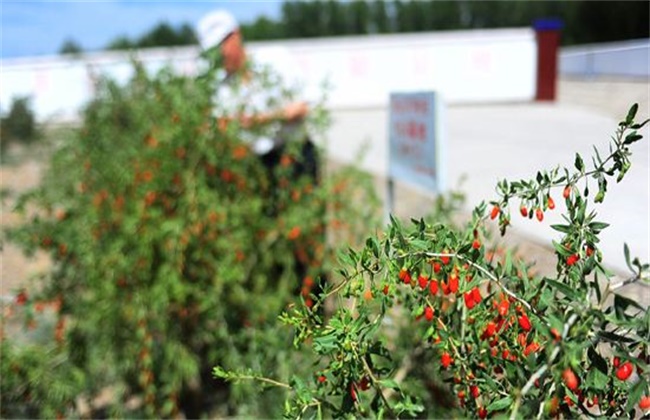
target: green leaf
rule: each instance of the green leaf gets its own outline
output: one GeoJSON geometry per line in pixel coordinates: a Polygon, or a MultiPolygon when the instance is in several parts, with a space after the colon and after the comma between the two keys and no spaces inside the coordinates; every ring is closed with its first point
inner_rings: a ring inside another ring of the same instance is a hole
{"type": "Polygon", "coordinates": [[[545,279],[545,282],[549,285],[554,288],[565,296],[570,299],[577,299],[578,295],[576,291],[571,287],[565,284],[555,280],[549,279],[545,279]]]}
{"type": "Polygon", "coordinates": [[[552,241],[553,246],[556,251],[561,255],[559,256],[567,257],[572,254],[572,250],[567,250],[564,245],[559,243],[555,241],[552,241]]]}
{"type": "Polygon", "coordinates": [[[635,341],[634,339],[617,334],[612,332],[605,331],[601,331],[597,334],[601,337],[613,342],[621,342],[630,343],[635,341]]]}
{"type": "Polygon", "coordinates": [[[608,223],[600,222],[592,222],[588,225],[590,229],[591,230],[596,234],[600,233],[602,230],[610,226],[608,223]]]}
{"type": "MultiPolygon", "coordinates": [[[[606,375],[608,371],[608,366],[606,361],[592,346],[588,350],[588,355],[590,360],[595,367],[598,372],[602,374],[606,375]]],[[[607,377],[605,376],[605,382],[607,382],[607,377]]],[[[594,370],[591,370],[590,372],[590,373],[594,370]]]]}
{"type": "Polygon", "coordinates": [[[647,119],[641,123],[638,123],[631,126],[631,128],[636,130],[640,129],[644,126],[649,122],[650,122],[650,119],[647,119]]]}
{"type": "Polygon", "coordinates": [[[575,160],[574,164],[577,170],[581,172],[584,170],[584,164],[583,160],[579,154],[577,152],[576,154],[575,160]]]}
{"type": "Polygon", "coordinates": [[[646,381],[642,378],[633,385],[629,393],[629,397],[626,406],[626,411],[628,411],[634,407],[639,401],[644,392],[647,387],[646,381]]]}
{"type": "Polygon", "coordinates": [[[608,383],[609,379],[608,376],[597,369],[592,369],[588,371],[587,380],[587,385],[592,388],[598,390],[606,390],[608,387],[608,383]]]}
{"type": "Polygon", "coordinates": [[[325,354],[332,351],[332,350],[336,349],[337,345],[337,339],[335,335],[329,334],[330,335],[319,336],[314,339],[314,350],[319,354],[325,354]]]}
{"type": "Polygon", "coordinates": [[[374,256],[377,258],[379,257],[379,244],[376,238],[372,237],[368,237],[366,241],[366,247],[370,249],[374,256]]]}
{"type": "Polygon", "coordinates": [[[567,225],[553,224],[555,225],[551,225],[550,227],[555,230],[564,233],[570,233],[571,229],[571,226],[567,225]]]}
{"type": "Polygon", "coordinates": [[[626,264],[630,270],[634,272],[635,271],[631,263],[630,252],[629,247],[626,242],[625,244],[624,242],[624,256],[626,263],[626,264]]]}
{"type": "Polygon", "coordinates": [[[228,379],[230,375],[229,374],[226,370],[219,366],[215,366],[212,373],[215,378],[228,379]]]}
{"type": "Polygon", "coordinates": [[[624,140],[623,143],[624,145],[628,145],[633,143],[643,138],[643,136],[635,132],[632,133],[627,135],[624,140]]]}
{"type": "Polygon", "coordinates": [[[635,117],[638,110],[638,105],[639,104],[635,103],[630,108],[626,117],[625,122],[627,125],[631,124],[634,120],[635,117]]]}
{"type": "Polygon", "coordinates": [[[508,396],[493,402],[487,407],[488,412],[500,411],[510,406],[513,402],[512,397],[508,396]]]}
{"type": "Polygon", "coordinates": [[[644,311],[644,308],[637,302],[633,300],[618,294],[615,294],[614,305],[617,311],[625,312],[629,306],[631,306],[644,311]]]}
{"type": "Polygon", "coordinates": [[[401,389],[399,385],[395,380],[388,378],[386,379],[380,380],[379,382],[382,387],[390,388],[397,391],[401,391],[401,389]]]}

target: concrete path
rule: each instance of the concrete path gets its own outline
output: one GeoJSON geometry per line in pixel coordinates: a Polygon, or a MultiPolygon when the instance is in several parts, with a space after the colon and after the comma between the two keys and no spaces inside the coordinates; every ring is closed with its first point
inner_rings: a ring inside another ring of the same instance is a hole
{"type": "MultiPolygon", "coordinates": [[[[453,188],[463,176],[467,178],[460,188],[466,193],[468,210],[480,201],[496,198],[494,187],[497,181],[504,178],[511,180],[534,177],[537,170],[562,165],[572,166],[577,151],[587,158],[592,154],[592,145],[597,146],[605,155],[609,141],[617,127],[617,122],[625,116],[631,102],[626,102],[626,98],[639,102],[638,120],[649,118],[650,92],[646,83],[629,84],[617,90],[616,84],[593,83],[582,85],[567,81],[560,84],[560,100],[555,103],[521,103],[515,104],[451,106],[447,108],[447,186],[453,188]],[[612,102],[625,103],[615,116],[611,104],[607,103],[607,97],[612,97],[612,102]]],[[[633,255],[650,262],[650,153],[650,131],[646,125],[643,131],[644,139],[635,144],[632,168],[622,183],[610,183],[608,194],[604,203],[595,207],[600,220],[612,225],[602,233],[601,249],[609,266],[623,276],[627,271],[623,255],[623,245],[626,241],[633,255]]],[[[361,166],[383,179],[387,168],[387,111],[383,109],[336,110],[332,115],[333,125],[327,136],[326,145],[330,158],[344,162],[354,162],[356,151],[365,147],[361,166]]],[[[548,226],[562,221],[560,215],[563,205],[560,189],[554,193],[558,207],[546,215],[543,223],[513,216],[514,232],[535,242],[550,244],[550,240],[560,236],[548,226]]]]}

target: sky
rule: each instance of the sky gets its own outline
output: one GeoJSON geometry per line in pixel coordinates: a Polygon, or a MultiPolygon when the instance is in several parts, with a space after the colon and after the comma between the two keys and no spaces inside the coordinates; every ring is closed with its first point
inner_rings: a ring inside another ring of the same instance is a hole
{"type": "Polygon", "coordinates": [[[240,22],[250,22],[262,15],[275,19],[280,16],[282,0],[206,1],[135,1],[131,0],[111,1],[86,0],[76,1],[52,1],[0,0],[0,14],[1,58],[7,58],[51,55],[56,54],[66,39],[72,39],[86,51],[98,50],[104,47],[118,36],[124,35],[132,39],[138,38],[163,20],[176,27],[184,23],[195,25],[204,14],[212,10],[221,8],[229,10],[240,22]]]}

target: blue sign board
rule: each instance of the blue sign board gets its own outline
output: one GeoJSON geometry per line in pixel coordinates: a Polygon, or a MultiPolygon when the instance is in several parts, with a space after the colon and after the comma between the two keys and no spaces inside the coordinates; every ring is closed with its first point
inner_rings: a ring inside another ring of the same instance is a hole
{"type": "Polygon", "coordinates": [[[389,177],[394,180],[407,183],[434,192],[439,192],[442,188],[441,182],[440,129],[437,116],[439,112],[440,102],[435,92],[418,92],[414,93],[392,93],[390,97],[389,138],[389,177]]]}

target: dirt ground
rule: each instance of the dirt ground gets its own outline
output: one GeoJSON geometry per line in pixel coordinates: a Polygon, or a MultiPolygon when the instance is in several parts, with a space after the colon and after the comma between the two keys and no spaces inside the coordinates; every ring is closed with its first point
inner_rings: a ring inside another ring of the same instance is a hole
{"type": "MultiPolygon", "coordinates": [[[[3,231],[8,227],[14,226],[21,222],[22,218],[13,210],[17,194],[28,190],[38,185],[43,174],[44,162],[43,157],[31,156],[18,148],[12,148],[8,152],[11,157],[18,160],[0,165],[0,189],[4,196],[0,206],[0,226],[3,231]]],[[[26,257],[15,245],[6,241],[3,233],[2,246],[0,253],[0,298],[4,301],[10,300],[17,289],[26,284],[31,277],[47,271],[50,265],[47,255],[40,253],[30,258],[26,257]]]]}

